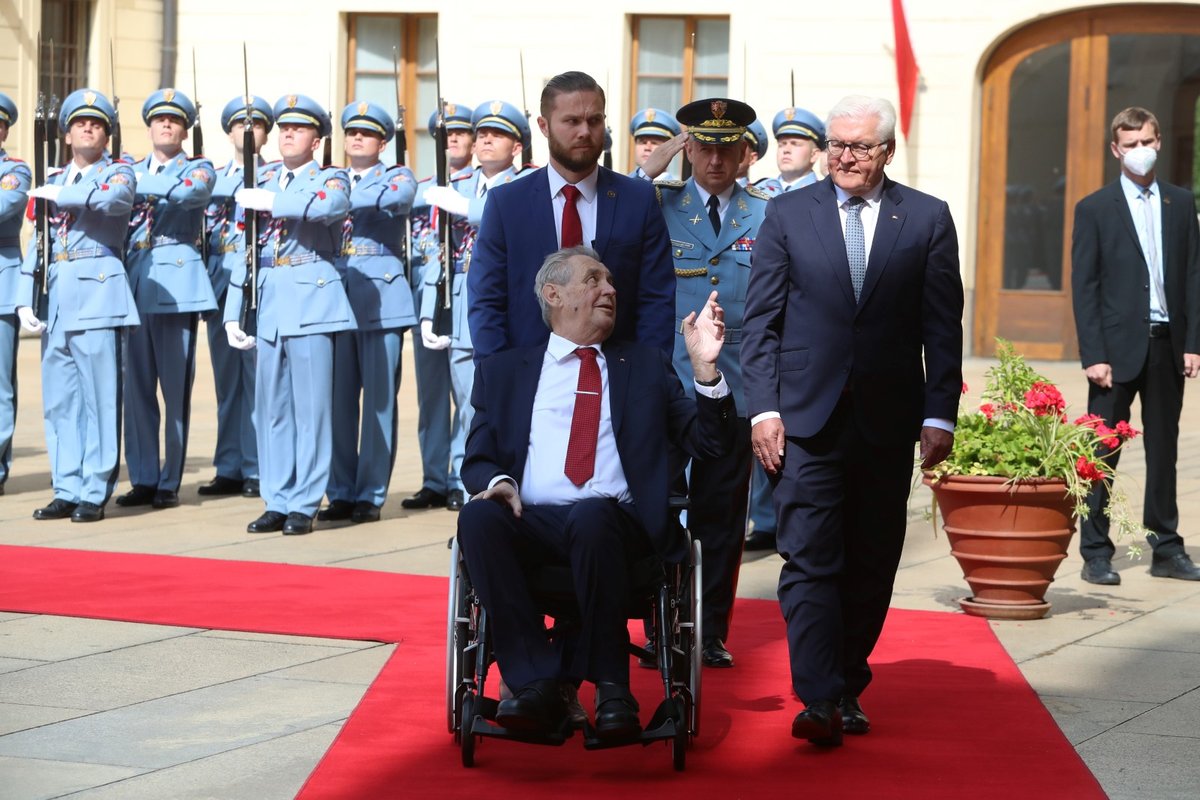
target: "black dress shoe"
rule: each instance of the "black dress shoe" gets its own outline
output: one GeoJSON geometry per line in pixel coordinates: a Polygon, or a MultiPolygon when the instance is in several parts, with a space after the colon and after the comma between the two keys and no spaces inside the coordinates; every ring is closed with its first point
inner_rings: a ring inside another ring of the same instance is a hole
{"type": "Polygon", "coordinates": [[[311,533],[313,526],[313,518],[300,512],[290,512],[287,517],[282,529],[283,535],[302,535],[311,533]]]}
{"type": "Polygon", "coordinates": [[[843,739],[843,723],[840,711],[832,701],[817,701],[798,714],[793,720],[791,733],[794,738],[805,739],[814,744],[822,746],[841,746],[843,739]]]}
{"type": "Polygon", "coordinates": [[[596,683],[596,701],[595,726],[598,738],[609,740],[632,738],[641,733],[641,727],[638,712],[639,708],[627,685],[602,681],[596,683]]]}
{"type": "Polygon", "coordinates": [[[1153,557],[1150,574],[1155,577],[1163,577],[1194,581],[1200,580],[1200,568],[1195,565],[1186,553],[1178,553],[1166,558],[1153,557]]]}
{"type": "Polygon", "coordinates": [[[241,493],[243,497],[252,498],[260,497],[260,484],[259,479],[253,478],[245,479],[241,493]]]}
{"type": "Polygon", "coordinates": [[[717,637],[705,637],[703,641],[702,654],[702,661],[705,666],[717,668],[730,668],[734,666],[734,660],[731,654],[726,648],[723,641],[717,637]]]}
{"type": "Polygon", "coordinates": [[[37,509],[33,513],[33,518],[39,520],[49,520],[69,518],[77,507],[77,504],[60,498],[54,498],[47,506],[37,509]]]}
{"type": "Polygon", "coordinates": [[[513,697],[500,701],[497,707],[496,721],[500,726],[515,731],[533,733],[551,732],[561,726],[566,713],[566,708],[561,687],[558,681],[550,679],[541,679],[533,682],[515,692],[513,697]]]}
{"type": "Polygon", "coordinates": [[[317,512],[317,519],[321,521],[337,521],[350,519],[355,508],[354,504],[346,500],[333,500],[327,507],[317,512]]]}
{"type": "Polygon", "coordinates": [[[461,510],[465,502],[463,490],[450,490],[446,500],[446,506],[447,510],[456,512],[461,510]]]}
{"type": "Polygon", "coordinates": [[[104,507],[88,502],[80,502],[71,514],[71,521],[74,523],[84,523],[97,522],[104,519],[104,507]]]}
{"type": "Polygon", "coordinates": [[[356,524],[375,522],[379,521],[381,511],[380,507],[366,501],[361,501],[355,504],[351,517],[351,521],[356,524]]]}
{"type": "Polygon", "coordinates": [[[130,491],[118,497],[115,502],[118,506],[127,507],[150,505],[155,498],[156,492],[156,488],[152,486],[140,485],[134,485],[130,491]]]}
{"type": "Polygon", "coordinates": [[[177,507],[180,503],[177,491],[159,489],[155,493],[151,504],[154,509],[163,509],[177,507]]]}
{"type": "Polygon", "coordinates": [[[242,494],[245,484],[243,480],[226,477],[218,474],[209,482],[200,486],[197,490],[198,494],[202,496],[224,496],[242,494]]]}
{"type": "Polygon", "coordinates": [[[764,531],[754,530],[746,536],[743,549],[746,551],[777,551],[777,539],[775,531],[764,531]]]}
{"type": "Polygon", "coordinates": [[[1119,585],[1121,581],[1120,575],[1112,569],[1111,561],[1108,557],[1098,556],[1086,560],[1081,573],[1082,578],[1087,582],[1100,585],[1119,585]]]}
{"type": "Polygon", "coordinates": [[[842,727],[845,734],[864,735],[870,731],[870,723],[861,706],[857,697],[851,696],[846,696],[841,699],[838,707],[842,717],[842,727]]]}
{"type": "Polygon", "coordinates": [[[247,532],[252,533],[271,533],[278,532],[282,530],[287,519],[287,515],[278,512],[270,511],[266,511],[262,515],[247,526],[247,532]]]}
{"type": "Polygon", "coordinates": [[[401,506],[406,509],[420,509],[442,507],[446,505],[447,497],[443,494],[424,487],[410,497],[401,500],[401,506]]]}

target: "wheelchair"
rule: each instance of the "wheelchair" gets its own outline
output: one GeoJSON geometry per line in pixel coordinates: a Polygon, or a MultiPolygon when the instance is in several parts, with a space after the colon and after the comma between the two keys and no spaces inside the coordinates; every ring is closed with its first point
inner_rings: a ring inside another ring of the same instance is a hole
{"type": "MultiPolygon", "coordinates": [[[[589,721],[583,727],[584,748],[588,750],[665,741],[670,745],[674,770],[685,770],[687,750],[699,732],[702,660],[702,564],[700,544],[687,537],[687,561],[677,564],[664,563],[655,556],[642,559],[631,564],[631,595],[627,604],[627,618],[651,620],[654,654],[631,642],[630,655],[654,662],[662,684],[662,699],[639,737],[615,741],[599,739],[589,721]]],[[[490,668],[494,665],[487,614],[472,586],[455,536],[450,541],[451,556],[447,622],[446,701],[448,729],[460,748],[463,767],[474,767],[476,743],[490,737],[561,746],[576,733],[569,719],[556,732],[533,734],[508,730],[494,723],[499,697],[488,697],[490,668]]],[[[546,635],[553,637],[566,634],[578,612],[568,567],[547,564],[532,570],[533,589],[547,616],[556,620],[546,635]]],[[[685,498],[672,500],[672,509],[686,508],[685,498]]]]}

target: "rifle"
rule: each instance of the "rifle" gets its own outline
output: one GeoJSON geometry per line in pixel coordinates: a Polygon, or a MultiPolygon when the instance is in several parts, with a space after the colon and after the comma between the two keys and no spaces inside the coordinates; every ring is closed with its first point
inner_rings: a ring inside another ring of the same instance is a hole
{"type": "Polygon", "coordinates": [[[121,160],[123,156],[121,144],[121,126],[119,114],[119,98],[116,92],[115,77],[115,60],[112,41],[110,38],[110,65],[112,104],[114,109],[114,116],[112,121],[111,132],[110,150],[114,160],[121,160]]]}
{"type": "MultiPolygon", "coordinates": [[[[435,303],[432,322],[433,332],[437,335],[451,336],[453,331],[451,282],[454,268],[451,262],[453,251],[450,214],[443,209],[437,209],[439,248],[441,259],[441,269],[436,286],[435,303]]],[[[448,139],[445,121],[445,104],[440,85],[440,49],[435,38],[435,54],[436,88],[438,99],[437,125],[435,131],[436,181],[438,186],[448,187],[450,183],[447,156],[448,139]]]]}
{"type": "MultiPolygon", "coordinates": [[[[332,164],[332,135],[333,137],[331,111],[325,111],[330,118],[330,125],[331,129],[329,135],[325,137],[323,145],[323,159],[322,168],[329,168],[332,164]]],[[[330,70],[328,80],[327,107],[332,110],[333,84],[334,66],[333,57],[331,53],[330,62],[330,70]]]]}
{"type": "MultiPolygon", "coordinates": [[[[41,199],[35,199],[35,225],[37,244],[37,253],[33,276],[36,288],[32,308],[35,315],[40,319],[46,312],[48,304],[48,274],[52,253],[48,207],[48,201],[41,199]]],[[[47,172],[47,155],[49,148],[47,142],[47,114],[48,110],[46,92],[39,86],[34,123],[35,146],[34,161],[34,179],[36,186],[40,187],[46,184],[47,172]]],[[[38,52],[38,66],[42,71],[41,37],[39,33],[38,52]]],[[[48,70],[43,70],[41,75],[45,75],[48,70]]]]}
{"type": "Polygon", "coordinates": [[[60,133],[58,120],[59,108],[59,99],[54,89],[53,80],[53,66],[55,62],[55,45],[52,38],[49,42],[50,54],[50,67],[48,71],[49,93],[49,101],[46,112],[46,161],[47,169],[57,166],[59,162],[58,149],[60,133]]]}
{"type": "MultiPolygon", "coordinates": [[[[402,90],[401,71],[398,52],[398,48],[393,46],[393,57],[397,108],[395,140],[396,163],[401,166],[405,166],[406,160],[407,140],[405,126],[405,118],[406,110],[402,100],[402,90]]],[[[404,228],[404,236],[401,246],[400,260],[406,272],[408,272],[408,255],[411,251],[411,240],[412,234],[411,217],[407,214],[403,220],[404,228]]]]}
{"type": "MultiPolygon", "coordinates": [[[[258,234],[258,212],[251,209],[243,209],[243,224],[246,255],[246,275],[242,286],[243,294],[238,326],[249,336],[257,335],[257,275],[259,267],[258,234]]],[[[243,127],[243,188],[256,188],[258,183],[257,174],[258,156],[256,150],[253,97],[248,90],[248,62],[245,42],[243,46],[245,117],[243,127]]]]}
{"type": "Polygon", "coordinates": [[[791,71],[791,105],[794,109],[795,105],[795,79],[794,68],[791,71]]]}
{"type": "MultiPolygon", "coordinates": [[[[522,100],[524,112],[528,127],[531,116],[526,98],[525,75],[523,61],[523,51],[519,51],[521,80],[522,100]]],[[[533,159],[532,136],[530,132],[530,140],[528,146],[523,148],[521,158],[523,169],[531,164],[533,159]]]]}
{"type": "MultiPolygon", "coordinates": [[[[201,119],[201,105],[198,94],[198,78],[196,68],[196,59],[195,48],[193,48],[192,58],[193,64],[193,87],[194,91],[193,98],[196,112],[196,116],[192,134],[193,140],[193,158],[199,158],[204,155],[202,126],[201,119]]],[[[201,258],[206,270],[208,269],[208,262],[210,251],[210,245],[206,221],[206,215],[202,212],[200,218],[200,245],[199,249],[201,258]]]]}

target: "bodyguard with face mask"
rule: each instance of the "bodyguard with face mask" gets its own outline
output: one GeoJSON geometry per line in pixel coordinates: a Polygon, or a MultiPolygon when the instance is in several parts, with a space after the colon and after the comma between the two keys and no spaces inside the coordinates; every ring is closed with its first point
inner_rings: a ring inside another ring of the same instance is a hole
{"type": "MultiPolygon", "coordinates": [[[[1111,155],[1121,163],[1120,178],[1080,201],[1076,208],[1072,249],[1073,304],[1082,363],[1089,382],[1088,412],[1101,416],[1109,427],[1129,418],[1133,398],[1140,395],[1147,467],[1143,519],[1152,553],[1151,576],[1200,581],[1200,570],[1183,549],[1176,496],[1176,464],[1184,379],[1200,375],[1200,233],[1192,191],[1159,180],[1154,170],[1161,147],[1159,120],[1148,110],[1134,106],[1118,113],[1112,123],[1111,155]]],[[[1081,553],[1085,561],[1082,577],[1091,584],[1118,585],[1121,577],[1111,566],[1115,547],[1109,535],[1108,487],[1099,481],[1088,500],[1090,514],[1081,522],[1081,553]]],[[[1114,467],[1120,453],[1107,455],[1114,467]]]]}

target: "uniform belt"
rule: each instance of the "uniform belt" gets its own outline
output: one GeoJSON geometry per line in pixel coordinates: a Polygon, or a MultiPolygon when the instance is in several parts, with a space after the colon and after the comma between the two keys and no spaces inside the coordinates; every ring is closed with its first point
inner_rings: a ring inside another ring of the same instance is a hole
{"type": "Polygon", "coordinates": [[[199,248],[200,244],[200,240],[190,241],[185,241],[166,236],[156,236],[149,239],[136,242],[134,245],[134,250],[141,250],[154,247],[183,244],[199,248]]]}
{"type": "Polygon", "coordinates": [[[1149,325],[1149,338],[1167,338],[1170,334],[1169,323],[1163,322],[1151,322],[1149,325]]]}
{"type": "Polygon", "coordinates": [[[334,254],[314,251],[292,256],[280,256],[276,258],[264,257],[260,259],[259,267],[268,268],[290,266],[295,266],[318,261],[327,261],[331,262],[335,259],[334,254]]]}
{"type": "Polygon", "coordinates": [[[394,257],[399,257],[394,251],[384,245],[374,244],[348,244],[342,251],[342,255],[351,255],[370,256],[380,255],[394,257]]]}
{"type": "Polygon", "coordinates": [[[89,258],[106,257],[117,257],[115,252],[110,248],[103,246],[88,248],[79,248],[72,250],[55,252],[54,258],[55,262],[71,261],[89,258]]]}
{"type": "MultiPolygon", "coordinates": [[[[740,327],[734,328],[728,326],[725,330],[725,343],[730,344],[740,343],[742,331],[740,327]]],[[[676,323],[676,332],[682,334],[684,330],[683,320],[677,318],[676,323]]]]}

